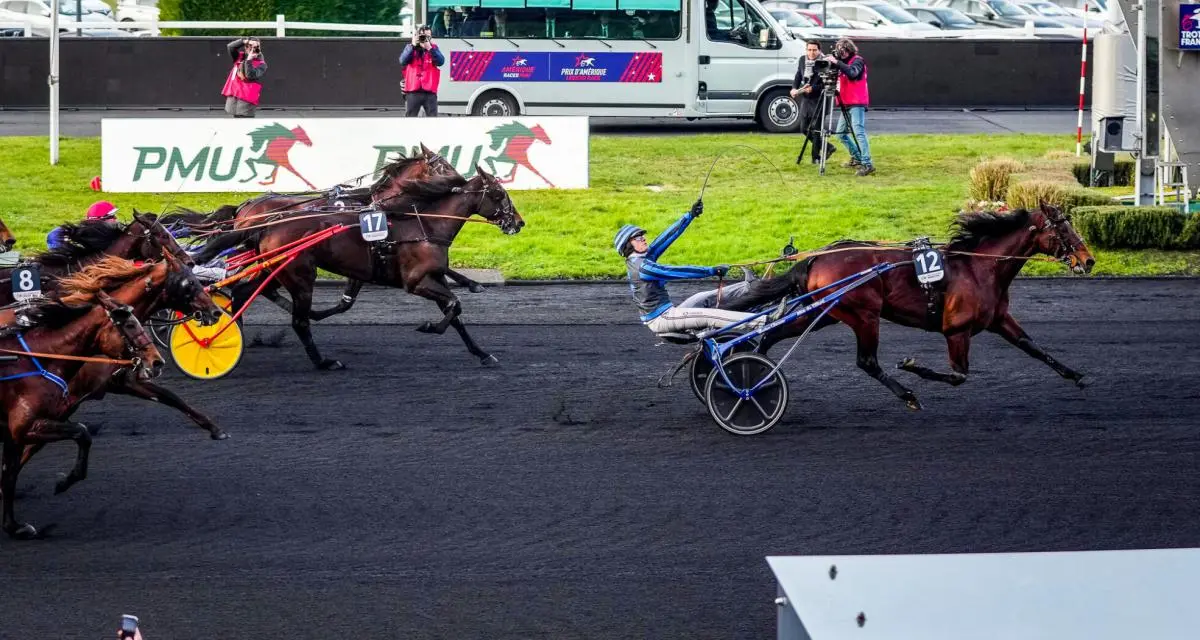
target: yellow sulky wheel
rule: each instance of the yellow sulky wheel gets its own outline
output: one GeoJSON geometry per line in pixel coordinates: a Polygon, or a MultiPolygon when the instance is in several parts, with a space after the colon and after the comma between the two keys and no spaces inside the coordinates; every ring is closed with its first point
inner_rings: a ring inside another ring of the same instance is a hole
{"type": "Polygon", "coordinates": [[[216,304],[227,311],[216,324],[206,327],[193,319],[172,327],[168,340],[173,361],[184,374],[197,379],[211,380],[223,377],[233,370],[239,362],[244,350],[243,336],[240,325],[234,322],[228,312],[233,303],[223,294],[214,293],[210,295],[216,304]]]}

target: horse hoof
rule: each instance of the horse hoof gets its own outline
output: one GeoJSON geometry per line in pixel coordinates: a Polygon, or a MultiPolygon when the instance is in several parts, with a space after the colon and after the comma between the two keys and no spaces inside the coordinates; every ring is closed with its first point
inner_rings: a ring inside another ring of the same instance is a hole
{"type": "Polygon", "coordinates": [[[485,291],[485,287],[478,283],[472,283],[469,287],[469,291],[472,293],[482,293],[485,291]]]}
{"type": "Polygon", "coordinates": [[[70,477],[63,474],[59,474],[59,478],[55,485],[54,495],[58,495],[67,491],[74,483],[74,482],[70,477]]]}
{"type": "Polygon", "coordinates": [[[416,331],[424,333],[435,333],[435,326],[432,322],[426,321],[417,327],[416,331]]]}
{"type": "Polygon", "coordinates": [[[911,357],[908,357],[897,363],[896,368],[901,370],[905,370],[916,365],[915,359],[911,357]]]}
{"type": "Polygon", "coordinates": [[[337,360],[333,359],[327,359],[322,361],[318,368],[325,371],[338,370],[342,370],[346,368],[344,364],[337,360]]]}
{"type": "Polygon", "coordinates": [[[210,438],[213,440],[226,440],[230,438],[229,434],[219,429],[216,429],[210,433],[210,438]]]}
{"type": "Polygon", "coordinates": [[[14,539],[21,540],[30,540],[36,538],[38,534],[37,530],[31,525],[26,523],[9,530],[9,536],[14,539]]]}
{"type": "Polygon", "coordinates": [[[905,403],[908,408],[913,411],[919,411],[923,409],[923,407],[919,401],[914,397],[908,399],[906,399],[905,403]]]}
{"type": "Polygon", "coordinates": [[[1084,389],[1091,386],[1092,382],[1085,379],[1085,378],[1081,377],[1075,380],[1075,385],[1080,389],[1084,389]]]}
{"type": "Polygon", "coordinates": [[[485,367],[499,366],[499,360],[493,355],[489,355],[481,359],[481,365],[485,367]]]}

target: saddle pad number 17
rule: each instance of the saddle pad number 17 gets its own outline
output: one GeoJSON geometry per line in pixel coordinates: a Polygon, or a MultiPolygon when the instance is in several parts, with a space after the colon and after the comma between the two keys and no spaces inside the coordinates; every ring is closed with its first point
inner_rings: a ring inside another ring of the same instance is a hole
{"type": "Polygon", "coordinates": [[[13,298],[18,301],[23,301],[42,297],[42,292],[40,286],[40,271],[36,265],[15,267],[11,272],[13,298]]]}
{"type": "Polygon", "coordinates": [[[923,249],[914,252],[913,261],[918,282],[922,284],[928,284],[941,281],[945,276],[943,255],[935,249],[923,249]]]}
{"type": "Polygon", "coordinates": [[[366,211],[360,214],[360,228],[363,239],[372,242],[386,239],[389,234],[386,213],[378,211],[366,211]]]}

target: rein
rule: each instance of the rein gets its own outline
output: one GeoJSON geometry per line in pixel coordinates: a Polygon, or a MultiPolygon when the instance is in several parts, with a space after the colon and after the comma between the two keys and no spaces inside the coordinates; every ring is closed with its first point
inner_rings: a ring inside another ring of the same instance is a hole
{"type": "Polygon", "coordinates": [[[25,351],[13,350],[0,348],[0,353],[48,359],[94,363],[101,363],[121,365],[125,366],[130,365],[136,366],[140,363],[140,359],[113,359],[105,357],[96,357],[74,356],[59,354],[53,354],[25,351]]]}
{"type": "MultiPolygon", "coordinates": [[[[788,261],[797,261],[802,259],[850,251],[904,251],[907,247],[903,245],[897,246],[874,246],[850,247],[797,253],[791,256],[774,259],[732,264],[731,266],[744,267],[749,267],[788,261]]],[[[983,253],[958,250],[947,250],[942,253],[949,255],[958,255],[997,259],[1002,260],[1029,260],[1049,262],[1053,263],[1062,261],[1062,259],[1048,256],[1025,256],[983,253]]]]}

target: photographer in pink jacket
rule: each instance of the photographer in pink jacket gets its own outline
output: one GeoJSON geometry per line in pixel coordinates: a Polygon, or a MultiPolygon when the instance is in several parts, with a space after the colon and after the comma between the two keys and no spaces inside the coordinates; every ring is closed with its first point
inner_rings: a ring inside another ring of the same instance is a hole
{"type": "Polygon", "coordinates": [[[261,49],[261,43],[256,39],[248,38],[235,40],[227,45],[229,53],[234,62],[222,91],[222,95],[226,97],[225,111],[234,117],[254,117],[258,107],[262,89],[261,80],[267,68],[261,49]]]}

